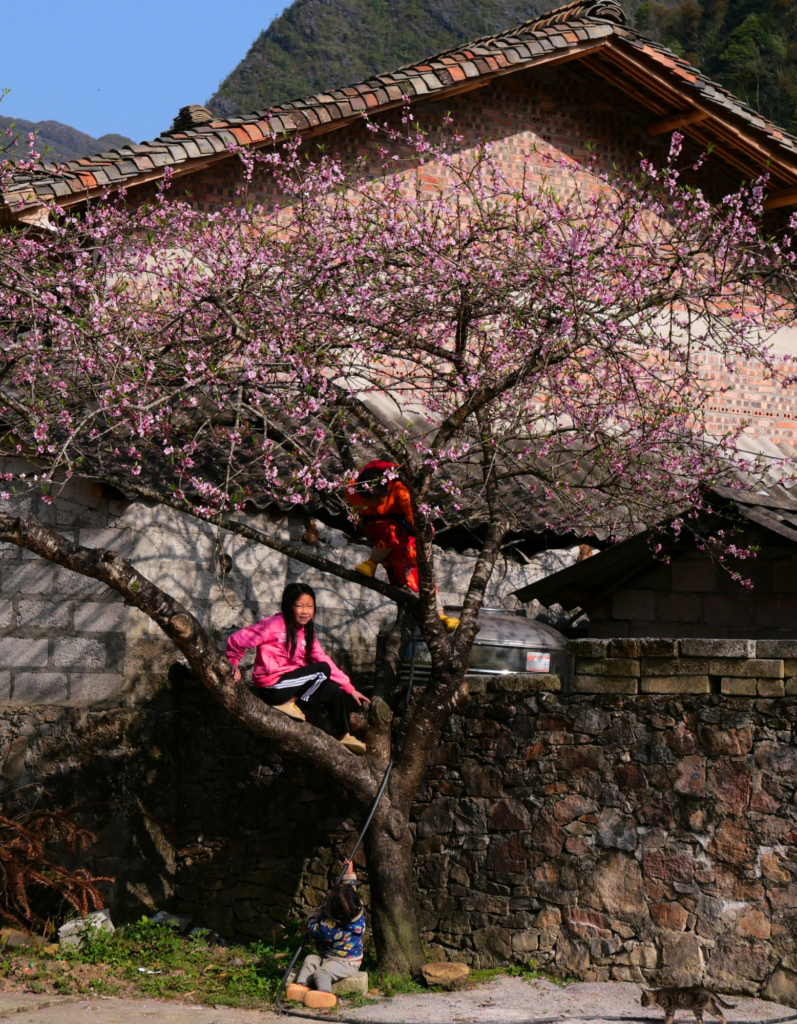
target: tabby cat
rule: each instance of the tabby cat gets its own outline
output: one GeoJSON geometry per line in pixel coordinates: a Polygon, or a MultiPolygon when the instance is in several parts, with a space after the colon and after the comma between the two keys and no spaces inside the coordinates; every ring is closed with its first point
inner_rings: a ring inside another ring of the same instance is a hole
{"type": "Polygon", "coordinates": [[[719,1007],[734,1008],[737,1004],[729,1004],[702,986],[670,987],[655,990],[642,990],[641,1001],[642,1006],[659,1005],[665,1012],[665,1024],[672,1024],[675,1013],[678,1009],[691,1010],[699,1024],[703,1024],[703,1012],[707,1010],[713,1016],[717,1017],[723,1024],[727,1024],[726,1019],[719,1007]]]}

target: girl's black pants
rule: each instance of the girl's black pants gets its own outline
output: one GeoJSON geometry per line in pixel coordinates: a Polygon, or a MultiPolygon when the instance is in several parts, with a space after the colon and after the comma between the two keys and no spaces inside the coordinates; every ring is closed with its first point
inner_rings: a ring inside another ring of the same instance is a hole
{"type": "Polygon", "coordinates": [[[258,697],[270,706],[282,705],[292,699],[311,704],[327,704],[334,731],[342,736],[349,733],[348,715],[345,706],[343,690],[330,680],[330,667],[326,662],[308,664],[284,674],[275,684],[265,687],[256,687],[254,691],[258,697]]]}

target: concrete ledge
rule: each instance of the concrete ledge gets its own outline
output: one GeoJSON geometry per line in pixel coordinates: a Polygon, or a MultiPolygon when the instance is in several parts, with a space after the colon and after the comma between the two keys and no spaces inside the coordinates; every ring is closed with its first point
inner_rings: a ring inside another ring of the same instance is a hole
{"type": "Polygon", "coordinates": [[[640,674],[640,662],[636,659],[606,657],[602,659],[591,659],[577,658],[575,670],[577,674],[586,675],[605,675],[615,677],[633,676],[637,678],[640,674]]]}
{"type": "Polygon", "coordinates": [[[710,660],[709,674],[727,677],[764,678],[784,679],[784,660],[729,658],[727,659],[714,659],[710,660]]]}
{"type": "Polygon", "coordinates": [[[544,692],[561,692],[563,685],[562,678],[556,675],[540,673],[520,673],[500,675],[468,675],[466,678],[469,694],[488,693],[514,693],[518,694],[544,692]]]}
{"type": "Polygon", "coordinates": [[[574,692],[588,694],[706,694],[717,691],[728,696],[774,698],[797,695],[797,640],[692,639],[620,638],[611,640],[581,639],[568,642],[568,651],[575,659],[574,692]]]}
{"type": "Polygon", "coordinates": [[[757,696],[757,680],[737,677],[723,677],[721,680],[721,693],[726,695],[739,696],[757,696]]]}
{"type": "Polygon", "coordinates": [[[614,677],[606,676],[574,675],[573,680],[573,691],[577,693],[594,694],[604,693],[611,694],[637,694],[639,690],[638,678],[630,677],[614,677]]]}
{"type": "Polygon", "coordinates": [[[679,675],[677,676],[665,676],[649,677],[641,679],[641,692],[651,694],[706,694],[710,692],[710,685],[708,676],[699,676],[679,675]]]}
{"type": "Polygon", "coordinates": [[[679,644],[679,651],[682,656],[721,658],[756,658],[756,641],[752,640],[730,639],[680,639],[679,644]]]}
{"type": "Polygon", "coordinates": [[[758,640],[756,646],[756,657],[765,659],[770,658],[793,659],[797,659],[797,640],[758,640]]]}

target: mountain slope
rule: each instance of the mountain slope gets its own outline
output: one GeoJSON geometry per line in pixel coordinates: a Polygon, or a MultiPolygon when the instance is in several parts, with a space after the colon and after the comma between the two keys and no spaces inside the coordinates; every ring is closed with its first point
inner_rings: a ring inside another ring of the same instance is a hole
{"type": "Polygon", "coordinates": [[[37,132],[35,150],[43,155],[47,146],[46,160],[65,161],[96,154],[109,149],[131,144],[132,140],[117,134],[108,134],[95,138],[72,127],[57,121],[49,120],[33,122],[23,119],[0,116],[0,146],[11,140],[4,135],[7,129],[12,128],[12,137],[21,136],[9,152],[12,156],[27,157],[28,153],[27,137],[29,133],[37,132]]]}
{"type": "Polygon", "coordinates": [[[536,3],[531,0],[296,0],[255,41],[246,56],[222,83],[207,105],[220,116],[230,116],[361,80],[374,74],[390,70],[477,37],[506,29],[557,5],[553,2],[536,3]]]}

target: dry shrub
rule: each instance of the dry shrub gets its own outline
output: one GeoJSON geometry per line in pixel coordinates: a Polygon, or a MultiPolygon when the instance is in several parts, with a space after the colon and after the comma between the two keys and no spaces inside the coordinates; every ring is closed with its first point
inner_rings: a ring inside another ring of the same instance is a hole
{"type": "Polygon", "coordinates": [[[0,917],[26,930],[33,925],[46,925],[47,921],[33,908],[32,892],[43,892],[58,897],[81,916],[104,906],[104,898],[97,886],[104,882],[114,882],[113,878],[93,875],[83,868],[71,869],[59,863],[54,847],[64,848],[71,853],[82,853],[97,838],[93,833],[77,825],[72,819],[75,807],[59,811],[34,811],[12,819],[4,815],[0,807],[0,917]]]}

